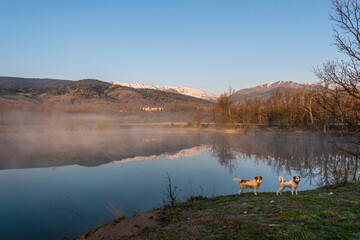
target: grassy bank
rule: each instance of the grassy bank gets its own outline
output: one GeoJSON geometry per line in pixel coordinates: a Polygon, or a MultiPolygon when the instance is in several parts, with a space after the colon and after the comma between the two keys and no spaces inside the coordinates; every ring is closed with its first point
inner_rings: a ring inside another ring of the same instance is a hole
{"type": "Polygon", "coordinates": [[[81,239],[360,239],[360,182],[348,182],[306,191],[300,191],[298,196],[292,196],[290,192],[284,192],[282,196],[277,196],[273,193],[261,193],[257,196],[250,192],[240,195],[221,196],[213,198],[194,197],[173,207],[166,207],[145,213],[137,214],[131,218],[121,219],[97,228],[82,236],[81,239]]]}

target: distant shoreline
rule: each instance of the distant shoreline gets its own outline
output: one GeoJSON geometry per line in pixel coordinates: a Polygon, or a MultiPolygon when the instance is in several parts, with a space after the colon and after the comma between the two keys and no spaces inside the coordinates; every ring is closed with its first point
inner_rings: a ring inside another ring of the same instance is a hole
{"type": "MultiPolygon", "coordinates": [[[[254,124],[250,125],[246,125],[238,123],[236,124],[229,124],[225,126],[218,126],[213,123],[204,123],[199,126],[194,126],[190,125],[186,122],[159,122],[137,123],[117,123],[113,121],[109,121],[105,120],[104,122],[98,122],[82,124],[24,124],[4,125],[0,125],[0,133],[8,133],[31,132],[61,131],[73,131],[106,130],[136,129],[147,128],[178,128],[190,130],[201,130],[220,131],[226,133],[240,133],[249,131],[262,132],[270,132],[274,131],[279,132],[309,132],[323,134],[324,132],[319,129],[299,127],[297,128],[284,128],[275,125],[271,126],[254,124]]],[[[345,133],[351,134],[345,129],[335,128],[326,132],[330,134],[345,133]]]]}

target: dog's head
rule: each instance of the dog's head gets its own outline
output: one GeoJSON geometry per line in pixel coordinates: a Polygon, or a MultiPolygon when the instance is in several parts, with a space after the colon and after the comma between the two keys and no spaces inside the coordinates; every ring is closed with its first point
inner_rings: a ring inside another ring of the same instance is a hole
{"type": "Polygon", "coordinates": [[[295,176],[294,175],[293,180],[295,183],[299,183],[301,180],[300,181],[300,176],[295,176]]]}
{"type": "Polygon", "coordinates": [[[255,179],[258,184],[260,184],[262,181],[262,177],[260,176],[256,176],[255,179]]]}

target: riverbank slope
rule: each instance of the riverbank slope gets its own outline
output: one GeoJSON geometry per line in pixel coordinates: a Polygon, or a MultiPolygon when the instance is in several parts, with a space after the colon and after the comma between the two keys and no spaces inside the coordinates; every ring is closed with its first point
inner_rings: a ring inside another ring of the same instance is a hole
{"type": "Polygon", "coordinates": [[[213,198],[193,197],[184,203],[180,203],[173,207],[166,207],[144,213],[135,214],[133,217],[115,220],[110,223],[100,226],[77,239],[360,239],[360,182],[348,182],[306,191],[299,191],[299,195],[292,196],[290,192],[284,192],[282,196],[277,196],[273,193],[260,193],[257,197],[251,192],[240,195],[217,196],[213,198]]]}

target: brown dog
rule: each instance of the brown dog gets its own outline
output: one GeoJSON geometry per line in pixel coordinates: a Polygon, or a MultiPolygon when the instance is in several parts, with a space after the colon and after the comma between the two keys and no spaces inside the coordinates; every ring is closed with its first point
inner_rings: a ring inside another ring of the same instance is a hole
{"type": "Polygon", "coordinates": [[[243,180],[238,178],[234,178],[233,181],[237,183],[239,185],[240,189],[238,193],[239,195],[247,188],[252,188],[254,192],[255,195],[257,195],[257,191],[260,186],[260,185],[262,181],[262,177],[261,176],[257,176],[252,180],[243,180]]]}
{"type": "Polygon", "coordinates": [[[280,195],[282,195],[282,191],[287,187],[287,188],[291,188],[291,192],[293,196],[294,188],[295,190],[296,195],[298,195],[297,191],[299,184],[300,180],[300,176],[294,176],[292,181],[285,181],[284,182],[283,177],[280,176],[279,179],[280,185],[279,183],[279,188],[276,194],[277,196],[280,192],[280,195]]]}

